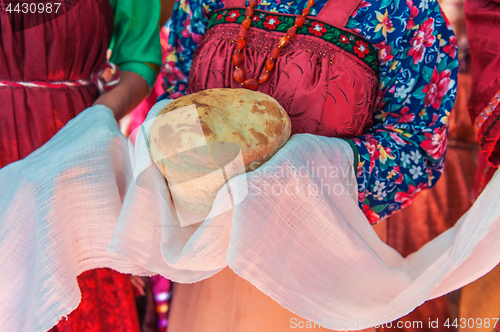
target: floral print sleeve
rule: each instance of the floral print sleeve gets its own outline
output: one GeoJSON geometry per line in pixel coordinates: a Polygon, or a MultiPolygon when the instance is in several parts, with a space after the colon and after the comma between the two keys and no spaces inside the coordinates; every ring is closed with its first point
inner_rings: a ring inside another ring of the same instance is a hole
{"type": "Polygon", "coordinates": [[[371,223],[375,223],[409,204],[418,192],[434,185],[442,173],[447,142],[448,115],[453,106],[456,95],[456,80],[458,67],[456,39],[437,2],[429,0],[382,0],[370,2],[363,1],[360,7],[348,22],[348,28],[365,36],[378,49],[380,64],[379,92],[376,103],[373,126],[362,136],[351,141],[357,160],[358,189],[360,206],[371,223]]]}
{"type": "MultiPolygon", "coordinates": [[[[445,20],[436,1],[430,0],[363,0],[347,23],[347,28],[358,34],[362,35],[376,47],[380,63],[379,92],[374,109],[374,125],[363,135],[348,141],[354,150],[358,180],[359,204],[372,224],[377,222],[409,204],[417,193],[434,185],[442,173],[447,140],[447,125],[448,115],[453,106],[456,94],[457,58],[457,43],[449,25],[445,20]]],[[[166,64],[162,65],[166,92],[161,98],[175,98],[186,93],[187,81],[194,51],[206,30],[209,13],[224,6],[223,2],[206,0],[177,0],[168,28],[170,33],[166,64]]],[[[300,14],[308,0],[292,0],[286,3],[279,0],[259,0],[258,9],[289,14],[300,14]]],[[[309,16],[316,16],[328,0],[317,0],[309,16]]]]}
{"type": "Polygon", "coordinates": [[[176,0],[171,18],[166,25],[166,29],[168,36],[168,43],[165,62],[162,66],[161,70],[161,74],[164,78],[164,87],[165,93],[158,99],[174,99],[183,95],[187,94],[187,89],[188,77],[195,49],[196,49],[206,31],[208,25],[210,13],[224,6],[221,2],[206,0],[176,0]]]}

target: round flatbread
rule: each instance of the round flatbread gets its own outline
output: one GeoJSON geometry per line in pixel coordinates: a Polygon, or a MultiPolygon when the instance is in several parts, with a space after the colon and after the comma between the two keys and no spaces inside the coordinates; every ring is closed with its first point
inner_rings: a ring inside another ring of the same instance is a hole
{"type": "Polygon", "coordinates": [[[199,216],[206,217],[210,211],[218,191],[231,178],[244,172],[254,170],[272,157],[289,139],[291,131],[291,122],[285,111],[276,100],[264,94],[245,89],[211,89],[176,99],[164,108],[153,122],[150,137],[150,152],[153,160],[167,180],[174,202],[186,210],[199,216]]]}

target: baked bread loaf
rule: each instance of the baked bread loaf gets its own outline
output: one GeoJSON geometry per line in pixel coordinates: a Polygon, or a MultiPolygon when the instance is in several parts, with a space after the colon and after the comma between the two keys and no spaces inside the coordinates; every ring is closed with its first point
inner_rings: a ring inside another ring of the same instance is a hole
{"type": "Polygon", "coordinates": [[[210,89],[176,99],[162,110],[152,124],[150,136],[150,153],[153,160],[166,179],[173,199],[176,205],[189,212],[204,218],[208,215],[218,192],[229,179],[242,173],[254,170],[272,157],[289,139],[291,131],[291,122],[285,111],[276,100],[264,94],[245,89],[210,89]]]}

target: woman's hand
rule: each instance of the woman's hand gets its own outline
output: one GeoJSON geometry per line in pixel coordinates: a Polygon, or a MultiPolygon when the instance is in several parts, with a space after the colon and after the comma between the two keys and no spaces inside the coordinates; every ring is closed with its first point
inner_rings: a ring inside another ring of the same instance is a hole
{"type": "Polygon", "coordinates": [[[103,94],[95,101],[93,105],[102,105],[106,106],[112,110],[115,116],[116,120],[119,120],[138,105],[139,105],[144,98],[146,98],[150,91],[149,85],[147,84],[146,80],[136,73],[128,71],[122,71],[120,74],[120,82],[111,90],[103,94]]]}

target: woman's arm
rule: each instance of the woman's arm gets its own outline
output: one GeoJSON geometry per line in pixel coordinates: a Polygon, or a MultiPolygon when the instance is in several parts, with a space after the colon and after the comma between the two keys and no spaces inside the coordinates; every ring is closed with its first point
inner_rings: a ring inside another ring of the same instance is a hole
{"type": "Polygon", "coordinates": [[[116,87],[100,96],[95,103],[105,105],[113,111],[117,121],[138,105],[148,95],[150,88],[155,82],[162,59],[159,31],[160,5],[160,0],[150,0],[146,1],[136,0],[110,0],[114,13],[114,30],[110,47],[112,51],[110,61],[120,67],[120,81],[116,87]]]}
{"type": "Polygon", "coordinates": [[[418,192],[433,186],[442,174],[447,140],[448,115],[452,108],[456,97],[456,82],[458,62],[456,40],[451,28],[442,15],[438,3],[425,0],[405,1],[393,0],[367,2],[363,1],[358,11],[348,22],[348,27],[354,31],[363,35],[375,45],[379,52],[380,70],[379,94],[375,105],[373,126],[362,136],[349,141],[357,159],[357,175],[359,198],[359,203],[371,223],[375,223],[409,204],[418,192]]]}
{"type": "Polygon", "coordinates": [[[130,71],[122,71],[120,74],[120,82],[111,90],[101,95],[94,103],[94,105],[98,105],[98,104],[106,106],[112,110],[117,120],[121,119],[125,115],[136,107],[145,98],[146,98],[150,90],[149,86],[145,79],[140,75],[130,71]]]}

